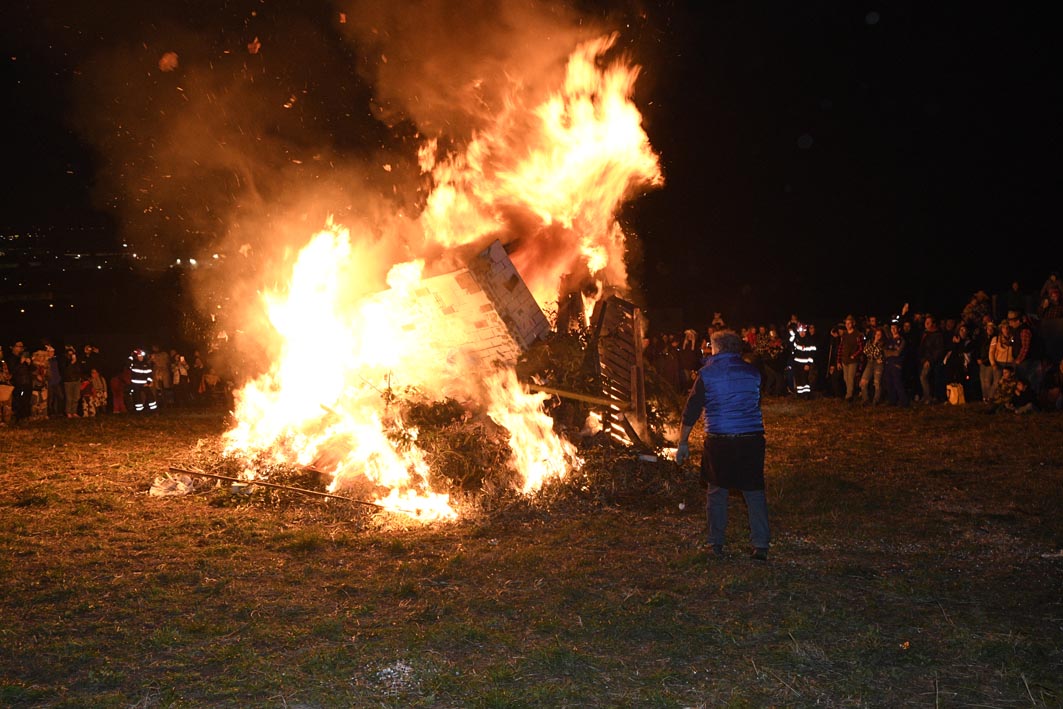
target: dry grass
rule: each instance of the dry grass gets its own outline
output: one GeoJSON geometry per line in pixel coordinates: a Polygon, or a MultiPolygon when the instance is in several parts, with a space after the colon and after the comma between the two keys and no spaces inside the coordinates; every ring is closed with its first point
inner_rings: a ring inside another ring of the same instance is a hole
{"type": "MultiPolygon", "coordinates": [[[[423,527],[349,503],[261,489],[246,497],[210,485],[184,497],[152,498],[147,489],[172,465],[208,459],[226,422],[213,412],[166,412],[153,419],[128,416],[46,422],[0,433],[0,705],[22,707],[296,707],[737,707],[1060,706],[1063,702],[1063,557],[1063,416],[984,416],[976,406],[898,410],[848,407],[833,401],[769,400],[766,405],[770,504],[775,539],[770,563],[746,560],[744,509],[734,501],[731,558],[713,562],[699,549],[705,525],[695,472],[609,448],[588,448],[583,472],[527,501],[500,490],[469,492],[485,475],[456,458],[449,473],[466,515],[457,523],[423,527]]],[[[447,439],[458,452],[464,444],[456,428],[447,439]]]]}

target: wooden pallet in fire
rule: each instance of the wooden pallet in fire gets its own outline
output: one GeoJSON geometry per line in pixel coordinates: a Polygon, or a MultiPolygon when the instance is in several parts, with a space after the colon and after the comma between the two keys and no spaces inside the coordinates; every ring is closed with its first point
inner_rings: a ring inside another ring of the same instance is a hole
{"type": "Polygon", "coordinates": [[[602,420],[603,428],[617,440],[629,445],[649,448],[643,357],[643,341],[645,325],[641,310],[629,302],[615,296],[611,296],[597,303],[592,319],[592,334],[596,355],[596,369],[603,397],[618,402],[617,406],[605,407],[602,420]]]}

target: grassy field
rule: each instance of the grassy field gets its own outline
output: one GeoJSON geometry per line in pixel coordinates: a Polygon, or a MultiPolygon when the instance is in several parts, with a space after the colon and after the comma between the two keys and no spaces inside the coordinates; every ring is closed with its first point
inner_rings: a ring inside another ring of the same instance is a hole
{"type": "Polygon", "coordinates": [[[775,398],[767,402],[769,498],[774,540],[768,563],[747,560],[744,507],[733,500],[728,559],[707,559],[702,495],[693,470],[639,460],[633,452],[588,453],[585,471],[532,499],[464,500],[462,521],[424,527],[352,503],[260,488],[247,497],[210,485],[182,497],[149,496],[155,478],[192,459],[227,427],[221,413],[205,411],[43,422],[0,432],[0,706],[24,707],[1063,707],[1063,415],[984,415],[978,405],[897,410],[775,398]]]}

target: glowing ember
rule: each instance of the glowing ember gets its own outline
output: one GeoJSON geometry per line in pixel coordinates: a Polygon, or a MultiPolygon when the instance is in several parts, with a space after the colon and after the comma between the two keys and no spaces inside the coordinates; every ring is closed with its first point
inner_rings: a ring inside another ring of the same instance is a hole
{"type": "Polygon", "coordinates": [[[173,52],[166,52],[161,57],[158,63],[159,69],[164,72],[170,72],[175,70],[178,68],[179,62],[177,53],[173,52]]]}
{"type": "Polygon", "coordinates": [[[331,476],[330,491],[354,490],[382,506],[426,521],[455,517],[446,494],[432,490],[424,453],[417,445],[417,432],[402,421],[389,394],[395,390],[413,390],[430,399],[452,398],[486,414],[509,431],[512,462],[527,493],[581,465],[572,444],[559,438],[541,405],[546,395],[528,393],[511,369],[521,348],[550,328],[537,304],[559,302],[561,282],[591,285],[583,294],[626,288],[625,237],[613,214],[638,190],[661,184],[659,167],[630,98],[638,68],[602,61],[617,38],[606,37],[579,47],[568,61],[563,90],[534,108],[526,108],[516,92],[487,127],[471,137],[464,151],[439,155],[439,142],[428,138],[418,151],[419,164],[433,184],[416,223],[400,227],[376,225],[358,234],[331,222],[301,250],[279,288],[263,289],[264,345],[272,356],[271,369],[236,392],[235,426],[226,435],[226,454],[247,460],[246,478],[255,478],[254,461],[264,459],[315,467],[331,476]],[[442,260],[459,248],[482,255],[463,271],[442,260]],[[403,230],[390,241],[406,244],[402,264],[385,257],[389,228],[403,230]],[[520,242],[507,256],[503,242],[520,242]]]}

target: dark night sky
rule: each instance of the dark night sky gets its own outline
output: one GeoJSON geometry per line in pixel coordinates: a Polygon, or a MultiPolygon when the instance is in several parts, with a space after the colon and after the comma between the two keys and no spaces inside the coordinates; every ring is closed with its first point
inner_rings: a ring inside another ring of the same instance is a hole
{"type": "MultiPolygon", "coordinates": [[[[721,309],[735,321],[774,319],[794,312],[811,317],[837,317],[845,312],[894,313],[904,301],[945,314],[958,313],[973,291],[1001,292],[1014,278],[1033,291],[1063,260],[1051,200],[1060,190],[1059,88],[1053,23],[1026,4],[998,4],[989,11],[966,5],[905,2],[888,4],[703,2],[617,3],[624,44],[644,68],[636,95],[653,146],[661,156],[666,184],[627,207],[623,219],[640,237],[645,266],[632,268],[651,309],[683,306],[690,319],[721,309]]],[[[102,112],[138,110],[98,100],[108,92],[90,90],[100,51],[134,53],[177,27],[191,36],[260,33],[275,45],[288,40],[292,64],[273,72],[278,85],[308,86],[325,95],[320,104],[347,111],[370,96],[351,71],[337,79],[337,67],[358,61],[356,53],[313,26],[312,19],[336,12],[328,2],[45,3],[5,2],[0,30],[5,47],[0,73],[5,110],[4,228],[111,222],[102,209],[98,173],[107,143],[87,141],[86,105],[102,112]]],[[[335,153],[358,152],[360,141],[379,142],[385,132],[370,120],[320,111],[308,131],[328,135],[335,153]]],[[[603,3],[582,3],[601,19],[603,3]]],[[[291,140],[299,140],[296,128],[281,126],[291,140]]]]}

